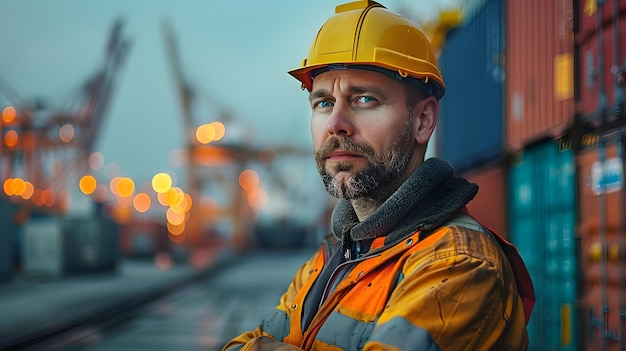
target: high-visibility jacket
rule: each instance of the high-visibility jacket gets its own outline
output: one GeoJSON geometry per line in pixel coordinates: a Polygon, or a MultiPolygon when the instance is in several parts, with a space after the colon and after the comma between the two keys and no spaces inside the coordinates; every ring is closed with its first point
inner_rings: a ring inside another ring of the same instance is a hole
{"type": "MultiPolygon", "coordinates": [[[[526,327],[534,299],[530,278],[516,250],[497,235],[466,217],[464,221],[453,221],[428,233],[418,231],[376,254],[345,262],[338,266],[331,277],[323,300],[307,329],[303,330],[303,305],[312,286],[334,249],[334,245],[328,241],[298,270],[286,293],[282,296],[275,312],[266,318],[256,330],[241,334],[226,345],[223,350],[476,350],[526,350],[528,343],[526,327]]],[[[378,237],[372,242],[370,253],[384,246],[384,237],[378,237]]]]}

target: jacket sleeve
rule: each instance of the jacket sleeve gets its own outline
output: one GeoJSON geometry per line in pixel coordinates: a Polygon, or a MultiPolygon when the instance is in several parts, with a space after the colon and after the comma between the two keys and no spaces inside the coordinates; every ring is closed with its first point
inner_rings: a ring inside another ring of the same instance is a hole
{"type": "Polygon", "coordinates": [[[258,328],[254,330],[245,332],[236,337],[230,341],[223,347],[222,351],[255,350],[299,350],[299,348],[279,341],[284,339],[289,333],[289,315],[294,297],[311,275],[312,269],[318,257],[322,254],[320,249],[313,254],[312,258],[301,266],[294,276],[287,290],[281,297],[279,303],[274,310],[264,318],[258,328]]]}
{"type": "Polygon", "coordinates": [[[363,350],[491,350],[523,350],[527,341],[523,311],[511,269],[506,258],[493,239],[486,235],[467,236],[465,230],[453,227],[443,229],[426,239],[432,241],[406,258],[402,265],[402,278],[389,298],[385,308],[363,350]],[[512,324],[516,324],[516,328],[509,328],[524,331],[513,336],[506,330],[512,324]],[[460,240],[468,245],[459,245],[460,240]]]}

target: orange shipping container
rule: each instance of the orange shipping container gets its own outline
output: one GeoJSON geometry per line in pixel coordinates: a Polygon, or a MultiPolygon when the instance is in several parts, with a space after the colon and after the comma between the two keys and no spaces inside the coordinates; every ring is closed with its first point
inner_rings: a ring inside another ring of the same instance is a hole
{"type": "Polygon", "coordinates": [[[506,90],[507,112],[507,146],[513,151],[518,151],[534,141],[561,136],[574,119],[574,89],[573,85],[574,75],[573,6],[571,0],[553,1],[529,0],[527,1],[508,1],[507,6],[507,61],[506,68],[507,86],[506,90]]]}
{"type": "Polygon", "coordinates": [[[492,229],[502,235],[508,238],[507,227],[507,184],[506,171],[504,166],[499,164],[477,169],[473,169],[460,175],[469,181],[478,184],[480,190],[474,200],[469,203],[468,208],[471,214],[484,225],[492,229]]]}
{"type": "Polygon", "coordinates": [[[586,337],[582,350],[604,350],[611,351],[624,350],[626,332],[623,321],[620,317],[621,311],[626,311],[624,284],[625,279],[624,246],[624,201],[626,194],[623,188],[623,162],[617,151],[616,145],[613,141],[606,148],[594,147],[583,150],[577,155],[577,163],[579,170],[579,220],[581,279],[581,336],[586,337]]]}

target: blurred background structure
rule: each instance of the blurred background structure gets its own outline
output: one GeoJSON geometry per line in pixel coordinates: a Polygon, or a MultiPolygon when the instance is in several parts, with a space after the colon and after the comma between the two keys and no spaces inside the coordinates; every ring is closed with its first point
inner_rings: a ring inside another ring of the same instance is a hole
{"type": "MultiPolygon", "coordinates": [[[[326,232],[333,202],[325,193],[314,166],[309,135],[307,98],[287,72],[303,59],[318,28],[341,1],[327,0],[252,2],[140,2],[110,1],[100,4],[71,0],[58,3],[39,1],[2,3],[0,15],[0,113],[0,284],[7,286],[29,279],[62,279],[76,275],[118,271],[122,261],[143,260],[165,270],[179,264],[202,270],[212,266],[220,253],[313,247],[326,232]]],[[[480,185],[480,192],[469,209],[480,221],[508,237],[521,251],[535,284],[537,303],[529,326],[531,350],[626,350],[626,299],[624,155],[624,72],[626,68],[626,0],[467,0],[463,1],[391,0],[382,4],[420,23],[436,48],[448,91],[441,102],[441,117],[428,153],[451,161],[459,174],[480,185]]]]}

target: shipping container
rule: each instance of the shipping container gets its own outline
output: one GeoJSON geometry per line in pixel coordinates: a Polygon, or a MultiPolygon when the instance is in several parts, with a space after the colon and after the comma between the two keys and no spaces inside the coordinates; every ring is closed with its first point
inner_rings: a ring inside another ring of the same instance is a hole
{"type": "Polygon", "coordinates": [[[460,175],[469,181],[479,186],[479,191],[475,198],[468,204],[468,209],[472,215],[484,225],[497,232],[503,236],[508,238],[507,217],[507,182],[506,167],[504,163],[498,163],[498,164],[482,167],[464,172],[460,175]]]}
{"type": "Polygon", "coordinates": [[[449,32],[439,57],[439,61],[446,85],[446,92],[440,103],[440,115],[438,123],[435,154],[449,161],[460,172],[497,159],[503,155],[503,131],[504,58],[505,49],[504,40],[504,15],[503,0],[488,0],[469,21],[449,32]]]}
{"type": "Polygon", "coordinates": [[[601,140],[595,147],[588,147],[577,154],[577,162],[580,176],[578,185],[580,197],[579,208],[580,257],[582,277],[581,304],[581,331],[584,338],[581,350],[599,350],[616,351],[625,349],[625,333],[624,322],[626,307],[624,300],[625,268],[624,256],[625,242],[625,192],[623,186],[623,143],[617,139],[601,140]]]}
{"type": "Polygon", "coordinates": [[[91,273],[104,272],[115,272],[120,258],[119,239],[119,230],[117,224],[112,219],[104,217],[83,216],[79,217],[71,217],[63,219],[63,231],[64,249],[63,266],[65,274],[91,273]]]}
{"type": "Polygon", "coordinates": [[[517,151],[534,142],[561,137],[574,121],[574,62],[573,5],[571,0],[547,1],[539,0],[507,1],[506,98],[506,143],[510,151],[517,151]]]}
{"type": "Polygon", "coordinates": [[[527,266],[535,287],[536,303],[528,327],[530,341],[529,350],[533,351],[556,350],[577,350],[578,343],[577,298],[578,281],[577,272],[577,244],[575,232],[576,216],[576,185],[575,158],[571,149],[560,149],[557,141],[550,141],[519,151],[509,171],[508,179],[509,221],[509,233],[511,242],[517,246],[527,266]]]}
{"type": "Polygon", "coordinates": [[[62,218],[41,216],[42,217],[34,217],[25,222],[22,234],[21,246],[22,270],[22,275],[26,278],[60,278],[63,274],[63,227],[62,218]]]}
{"type": "Polygon", "coordinates": [[[626,71],[626,0],[585,1],[579,0],[576,13],[577,27],[575,37],[578,66],[579,72],[576,77],[577,89],[577,111],[587,120],[596,123],[601,123],[623,112],[624,96],[624,71],[626,71]]]}
{"type": "Polygon", "coordinates": [[[64,217],[43,216],[30,218],[24,225],[21,244],[23,274],[24,278],[57,278],[67,275],[89,273],[111,273],[116,272],[119,260],[119,234],[117,228],[110,219],[95,217],[64,217]]]}

